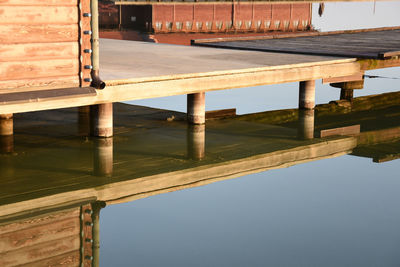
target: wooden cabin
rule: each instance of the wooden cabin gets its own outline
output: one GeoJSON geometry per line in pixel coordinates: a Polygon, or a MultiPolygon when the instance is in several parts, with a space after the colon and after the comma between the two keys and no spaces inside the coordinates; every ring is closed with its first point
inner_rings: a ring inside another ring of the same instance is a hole
{"type": "Polygon", "coordinates": [[[43,90],[78,87],[86,87],[90,85],[91,75],[91,14],[89,0],[1,0],[0,5],[0,94],[15,93],[35,90],[43,90]]]}

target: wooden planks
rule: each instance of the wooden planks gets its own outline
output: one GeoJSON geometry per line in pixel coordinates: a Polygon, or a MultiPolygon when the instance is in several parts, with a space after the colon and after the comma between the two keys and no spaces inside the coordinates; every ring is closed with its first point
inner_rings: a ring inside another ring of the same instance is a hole
{"type": "Polygon", "coordinates": [[[31,90],[46,90],[52,88],[62,88],[79,86],[80,70],[79,22],[80,18],[79,7],[81,2],[91,2],[87,0],[36,0],[0,0],[0,94],[31,90]]]}
{"type": "Polygon", "coordinates": [[[8,5],[11,6],[78,6],[78,0],[0,0],[0,6],[8,5]]]}
{"type": "Polygon", "coordinates": [[[33,43],[45,43],[78,41],[78,25],[73,24],[69,25],[0,25],[0,44],[10,44],[33,43]]]}
{"type": "Polygon", "coordinates": [[[79,235],[76,235],[39,244],[35,246],[23,248],[21,249],[7,252],[0,255],[0,266],[15,266],[25,264],[29,264],[36,261],[43,260],[50,257],[75,251],[79,251],[80,246],[80,242],[79,235]]]}
{"type": "Polygon", "coordinates": [[[0,44],[0,62],[20,61],[22,58],[26,60],[35,60],[58,59],[62,59],[79,58],[79,46],[77,42],[55,42],[53,43],[39,43],[17,44],[0,44]]]}
{"type": "Polygon", "coordinates": [[[75,87],[79,87],[79,78],[78,74],[70,76],[63,76],[53,77],[50,79],[46,77],[42,78],[34,78],[26,79],[10,80],[0,81],[0,93],[10,93],[30,91],[45,90],[55,88],[61,89],[62,88],[75,87]]]}
{"type": "Polygon", "coordinates": [[[52,222],[53,223],[38,226],[34,225],[32,227],[25,229],[0,235],[0,254],[10,251],[50,241],[64,238],[73,235],[79,235],[80,230],[80,226],[79,217],[75,216],[76,217],[71,217],[64,220],[52,222]]]}
{"type": "Polygon", "coordinates": [[[57,266],[60,264],[67,264],[67,266],[79,266],[80,252],[79,254],[80,236],[80,208],[74,208],[66,210],[39,216],[6,224],[0,225],[0,265],[5,267],[10,266],[57,266]]]}
{"type": "Polygon", "coordinates": [[[378,59],[398,55],[400,50],[400,29],[394,28],[389,30],[387,29],[372,31],[355,32],[349,33],[343,32],[337,33],[333,32],[327,35],[305,36],[290,38],[285,35],[285,38],[259,39],[247,39],[227,41],[216,40],[214,43],[210,40],[195,42],[194,45],[245,50],[251,50],[269,52],[280,52],[301,54],[322,55],[378,59]]]}
{"type": "Polygon", "coordinates": [[[20,61],[4,62],[0,62],[0,81],[12,80],[21,79],[40,78],[47,77],[68,76],[72,76],[78,73],[79,64],[77,59],[53,59],[51,60],[29,61],[20,61]]]}
{"type": "Polygon", "coordinates": [[[0,24],[4,25],[17,24],[26,24],[30,25],[43,24],[69,24],[78,23],[78,6],[14,6],[0,5],[0,24]]]}

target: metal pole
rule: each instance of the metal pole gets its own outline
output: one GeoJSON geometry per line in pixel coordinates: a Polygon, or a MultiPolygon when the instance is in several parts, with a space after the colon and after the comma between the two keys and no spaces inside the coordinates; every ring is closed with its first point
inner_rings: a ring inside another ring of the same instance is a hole
{"type": "Polygon", "coordinates": [[[99,74],[99,26],[98,19],[99,15],[98,10],[98,0],[91,0],[91,11],[92,15],[91,20],[91,25],[92,37],[91,41],[92,47],[92,55],[91,53],[92,67],[93,67],[91,71],[92,81],[91,86],[96,88],[99,89],[104,89],[105,85],[105,83],[100,79],[99,74]]]}

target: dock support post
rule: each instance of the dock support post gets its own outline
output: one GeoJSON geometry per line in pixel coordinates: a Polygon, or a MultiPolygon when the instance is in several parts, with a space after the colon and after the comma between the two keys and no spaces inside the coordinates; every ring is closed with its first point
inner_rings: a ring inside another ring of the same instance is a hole
{"type": "Polygon", "coordinates": [[[315,105],[315,80],[312,80],[308,81],[304,81],[300,82],[299,89],[299,109],[314,109],[315,105]]]}
{"type": "Polygon", "coordinates": [[[315,113],[314,109],[309,109],[307,110],[299,110],[298,129],[298,138],[302,140],[314,139],[314,129],[315,113]]]}
{"type": "Polygon", "coordinates": [[[0,136],[4,136],[13,135],[13,114],[1,114],[0,117],[0,136]]]}
{"type": "Polygon", "coordinates": [[[94,141],[94,175],[99,176],[111,176],[113,172],[113,139],[112,137],[110,138],[103,138],[95,140],[94,141]]]}
{"type": "Polygon", "coordinates": [[[204,158],[205,154],[205,124],[200,124],[202,125],[188,125],[187,132],[187,149],[188,157],[191,159],[196,160],[200,160],[204,158]]]}
{"type": "Polygon", "coordinates": [[[187,97],[187,118],[189,123],[194,124],[204,124],[205,122],[205,92],[201,92],[201,93],[188,94],[187,97]]]}
{"type": "Polygon", "coordinates": [[[102,104],[94,105],[90,106],[91,128],[91,135],[97,137],[104,137],[104,138],[113,136],[113,104],[111,103],[104,103],[106,104],[102,104]]]}
{"type": "Polygon", "coordinates": [[[0,153],[12,153],[14,150],[14,146],[13,125],[13,114],[1,114],[0,117],[0,153]]]}

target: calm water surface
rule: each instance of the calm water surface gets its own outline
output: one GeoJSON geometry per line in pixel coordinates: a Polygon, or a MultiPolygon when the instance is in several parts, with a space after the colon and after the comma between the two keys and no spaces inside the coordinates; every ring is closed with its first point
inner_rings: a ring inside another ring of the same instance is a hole
{"type": "MultiPolygon", "coordinates": [[[[400,262],[400,211],[398,207],[400,200],[400,165],[398,160],[375,164],[372,159],[347,155],[302,164],[282,169],[266,171],[208,185],[155,196],[127,203],[107,207],[101,211],[101,266],[398,266],[400,262]]],[[[323,31],[399,25],[400,2],[352,2],[348,3],[326,3],[322,17],[318,17],[318,4],[313,4],[313,26],[323,31]]],[[[236,107],[241,114],[273,109],[296,108],[298,84],[273,85],[207,93],[207,110],[236,107]]],[[[366,74],[382,76],[387,78],[366,79],[365,88],[354,92],[355,97],[386,92],[400,91],[399,67],[370,72],[366,74]]],[[[137,101],[132,103],[185,111],[185,95],[161,99],[137,101]]],[[[339,98],[339,89],[317,83],[317,103],[325,103],[339,98]]]]}
{"type": "MultiPolygon", "coordinates": [[[[353,112],[344,106],[325,105],[313,113],[297,112],[298,83],[227,90],[207,93],[207,110],[236,107],[239,115],[276,109],[258,116],[252,115],[208,122],[206,127],[187,127],[180,113],[114,104],[116,137],[108,140],[96,140],[77,135],[76,110],[15,116],[24,127],[16,125],[15,137],[0,140],[10,150],[0,154],[2,186],[0,197],[4,210],[18,207],[18,201],[28,200],[43,208],[34,198],[42,198],[62,202],[72,195],[76,210],[74,231],[75,256],[79,259],[82,246],[83,216],[79,209],[84,202],[76,204],[74,200],[90,202],[102,197],[111,200],[100,212],[100,267],[133,266],[345,266],[400,266],[400,163],[400,108],[399,93],[390,95],[387,106],[369,98],[357,106],[354,99],[353,112]],[[361,125],[362,137],[334,137],[306,139],[304,133],[310,132],[357,124],[361,125]],[[172,122],[167,122],[167,118],[177,118],[172,122]],[[257,165],[261,157],[264,165],[257,165]]],[[[313,4],[313,26],[322,31],[399,25],[400,1],[370,2],[326,3],[322,17],[318,15],[319,4],[313,4]]],[[[400,91],[400,68],[391,68],[367,73],[378,78],[366,78],[365,88],[354,92],[354,97],[400,91]]],[[[7,218],[0,221],[0,252],[12,259],[24,259],[28,254],[23,247],[7,250],[6,244],[28,246],[14,243],[4,237],[16,232],[17,239],[29,232],[7,231],[7,218]]],[[[186,95],[128,103],[182,111],[186,110],[186,95]]],[[[317,82],[317,104],[339,99],[340,90],[317,82]]],[[[51,255],[56,249],[35,253],[36,257],[55,259],[51,255]]],[[[34,243],[37,235],[33,234],[26,239],[34,243]]],[[[66,237],[62,236],[53,244],[58,245],[66,237]]],[[[38,207],[34,216],[43,215],[38,207]]],[[[61,231],[52,231],[51,235],[59,235],[61,231]]],[[[66,245],[60,251],[71,251],[66,245]]]]}

